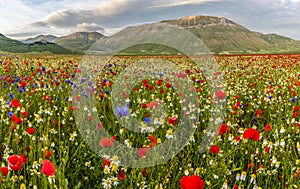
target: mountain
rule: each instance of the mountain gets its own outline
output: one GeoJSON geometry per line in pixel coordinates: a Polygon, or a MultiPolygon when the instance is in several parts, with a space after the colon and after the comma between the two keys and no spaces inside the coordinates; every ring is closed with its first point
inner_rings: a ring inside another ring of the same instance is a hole
{"type": "Polygon", "coordinates": [[[264,34],[257,32],[251,31],[243,26],[223,17],[201,16],[188,16],[180,19],[170,20],[165,20],[160,22],[163,23],[180,26],[184,28],[194,34],[201,39],[204,43],[212,52],[219,53],[231,52],[234,53],[245,53],[249,52],[266,53],[281,53],[296,52],[300,52],[300,42],[286,37],[274,34],[264,34]]]}
{"type": "Polygon", "coordinates": [[[0,35],[0,51],[3,51],[17,53],[24,53],[39,52],[43,52],[57,54],[74,54],[74,52],[68,49],[62,47],[50,42],[46,41],[42,41],[36,42],[29,44],[25,44],[19,41],[11,39],[1,34],[0,35]]]}
{"type": "Polygon", "coordinates": [[[74,50],[85,51],[89,49],[96,41],[104,37],[106,37],[105,36],[97,32],[77,32],[67,36],[56,38],[53,42],[63,47],[74,50]]]}
{"type": "Polygon", "coordinates": [[[175,49],[160,44],[171,44],[175,47],[182,47],[184,43],[191,46],[186,49],[189,53],[194,51],[193,48],[196,49],[194,46],[195,37],[200,39],[204,45],[199,44],[198,49],[201,48],[203,53],[224,54],[230,53],[235,54],[260,53],[300,53],[300,42],[287,37],[282,36],[275,34],[265,34],[258,32],[252,31],[243,26],[223,17],[201,16],[190,16],[179,19],[171,20],[165,20],[157,23],[140,25],[138,26],[130,26],[107,38],[101,38],[89,53],[103,53],[107,52],[112,54],[116,53],[127,54],[175,54],[182,53],[175,49]],[[189,34],[180,32],[179,27],[187,30],[189,34]],[[193,40],[188,43],[187,42],[192,34],[195,36],[193,40]]]}
{"type": "Polygon", "coordinates": [[[53,35],[39,35],[33,38],[29,38],[21,42],[28,44],[41,41],[45,41],[52,42],[56,39],[57,39],[57,37],[53,35]]]}

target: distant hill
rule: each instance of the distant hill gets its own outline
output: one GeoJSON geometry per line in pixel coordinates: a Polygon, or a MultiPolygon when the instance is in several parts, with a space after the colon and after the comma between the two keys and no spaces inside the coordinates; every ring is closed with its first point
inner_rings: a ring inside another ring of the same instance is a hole
{"type": "Polygon", "coordinates": [[[165,23],[182,27],[191,32],[201,39],[212,52],[219,53],[224,53],[228,52],[235,53],[249,53],[253,52],[260,53],[279,53],[300,52],[300,42],[286,37],[274,34],[264,34],[257,32],[251,31],[243,26],[223,17],[201,16],[188,16],[180,19],[170,20],[165,20],[160,23],[165,23]]]}
{"type": "Polygon", "coordinates": [[[56,38],[57,40],[57,37],[53,35],[39,35],[33,38],[29,38],[21,42],[28,44],[41,41],[53,42],[56,38]]]}
{"type": "MultiPolygon", "coordinates": [[[[263,54],[274,53],[300,53],[300,42],[287,37],[282,36],[275,34],[265,34],[258,32],[252,31],[241,25],[223,17],[205,16],[188,16],[183,18],[171,20],[166,20],[156,23],[128,27],[113,35],[108,37],[96,32],[78,32],[62,37],[58,37],[51,35],[40,35],[36,37],[25,40],[25,44],[21,42],[10,39],[0,34],[0,50],[16,52],[38,52],[49,51],[53,53],[68,53],[78,52],[83,53],[88,51],[97,41],[99,49],[93,50],[104,52],[109,49],[115,49],[123,46],[125,41],[128,43],[129,40],[136,41],[137,37],[142,40],[144,36],[149,35],[149,31],[159,30],[156,33],[168,31],[163,28],[161,32],[158,26],[158,28],[152,28],[160,24],[168,24],[178,26],[192,33],[202,41],[207,47],[210,53],[221,54],[238,54],[259,53],[263,54]]],[[[156,44],[149,44],[135,45],[122,51],[123,54],[176,54],[180,53],[176,49],[168,48],[166,53],[166,47],[156,44]]],[[[161,41],[171,39],[176,43],[176,41],[184,41],[183,36],[176,36],[176,34],[170,34],[166,39],[160,38],[161,41]]]]}
{"type": "Polygon", "coordinates": [[[19,53],[38,52],[44,52],[56,54],[74,54],[74,52],[68,49],[62,47],[50,42],[44,41],[36,42],[29,44],[25,44],[19,41],[11,39],[1,34],[0,35],[0,51],[10,52],[19,53]]]}
{"type": "Polygon", "coordinates": [[[97,32],[77,32],[67,36],[56,38],[53,42],[63,47],[74,50],[85,51],[89,49],[96,41],[104,37],[106,37],[105,36],[97,32]]]}
{"type": "Polygon", "coordinates": [[[150,38],[155,39],[158,43],[165,44],[169,44],[167,40],[171,40],[173,44],[178,47],[184,43],[187,36],[183,36],[179,33],[173,32],[168,32],[168,25],[173,25],[181,27],[190,32],[200,39],[205,45],[203,52],[217,54],[238,54],[259,53],[263,54],[274,53],[300,53],[300,42],[287,37],[282,36],[275,34],[264,34],[257,32],[251,31],[243,26],[223,17],[201,16],[190,16],[179,19],[171,20],[165,20],[157,23],[140,25],[138,26],[130,26],[111,36],[106,38],[101,38],[89,53],[103,53],[109,51],[113,52],[123,46],[125,49],[121,51],[121,54],[134,54],[138,55],[145,54],[181,54],[178,50],[161,45],[152,43],[142,44],[146,41],[151,41],[150,38]],[[128,48],[123,45],[136,44],[141,41],[141,45],[134,45],[128,48]],[[152,33],[157,34],[153,37],[152,33]],[[209,51],[204,50],[205,48],[209,51]]]}

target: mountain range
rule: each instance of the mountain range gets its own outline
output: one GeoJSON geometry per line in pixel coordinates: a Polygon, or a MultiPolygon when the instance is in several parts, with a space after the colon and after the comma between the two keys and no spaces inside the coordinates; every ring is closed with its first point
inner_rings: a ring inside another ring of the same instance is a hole
{"type": "MultiPolygon", "coordinates": [[[[199,38],[207,47],[211,52],[216,54],[233,53],[300,53],[300,41],[295,40],[290,38],[275,34],[265,34],[249,30],[243,26],[223,17],[203,16],[188,16],[183,18],[172,20],[164,20],[156,24],[166,24],[178,26],[190,32],[199,38]]],[[[17,52],[42,52],[47,51],[53,53],[69,54],[72,53],[83,53],[90,49],[95,42],[106,44],[113,42],[116,44],[123,42],[125,36],[131,36],[134,40],[133,31],[139,31],[137,35],[141,36],[146,35],[149,30],[149,24],[132,27],[128,27],[113,35],[108,37],[96,32],[78,32],[62,37],[58,37],[51,35],[40,35],[36,37],[27,39],[23,41],[18,41],[10,39],[0,34],[0,51],[17,52]]],[[[150,54],[152,53],[159,54],[161,50],[161,46],[155,45],[143,45],[137,46],[127,49],[127,52],[136,53],[136,52],[150,54]]]]}
{"type": "Polygon", "coordinates": [[[44,40],[38,41],[28,44],[23,43],[23,42],[11,39],[1,34],[0,35],[0,51],[10,52],[19,53],[27,53],[38,52],[43,53],[62,54],[73,54],[77,53],[77,52],[69,50],[69,49],[62,47],[54,43],[44,40]]]}

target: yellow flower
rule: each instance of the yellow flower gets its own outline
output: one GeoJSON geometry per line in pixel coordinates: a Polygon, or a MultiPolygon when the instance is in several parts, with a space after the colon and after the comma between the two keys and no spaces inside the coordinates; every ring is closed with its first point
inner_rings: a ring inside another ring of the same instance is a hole
{"type": "Polygon", "coordinates": [[[20,186],[20,189],[26,189],[25,183],[24,185],[23,182],[20,186]]]}
{"type": "Polygon", "coordinates": [[[115,171],[119,170],[118,169],[118,166],[114,164],[112,166],[112,170],[115,171]]]}

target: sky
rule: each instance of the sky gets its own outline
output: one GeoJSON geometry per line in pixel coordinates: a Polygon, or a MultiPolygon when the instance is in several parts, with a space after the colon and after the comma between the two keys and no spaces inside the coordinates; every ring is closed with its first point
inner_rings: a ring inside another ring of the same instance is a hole
{"type": "Polygon", "coordinates": [[[51,0],[47,1],[43,0],[0,0],[0,33],[14,39],[24,39],[41,34],[52,34],[58,36],[62,36],[81,31],[97,31],[108,36],[113,34],[128,26],[157,22],[162,20],[182,18],[182,17],[196,15],[203,15],[225,17],[251,30],[266,33],[274,33],[300,40],[300,0],[51,0]]]}

